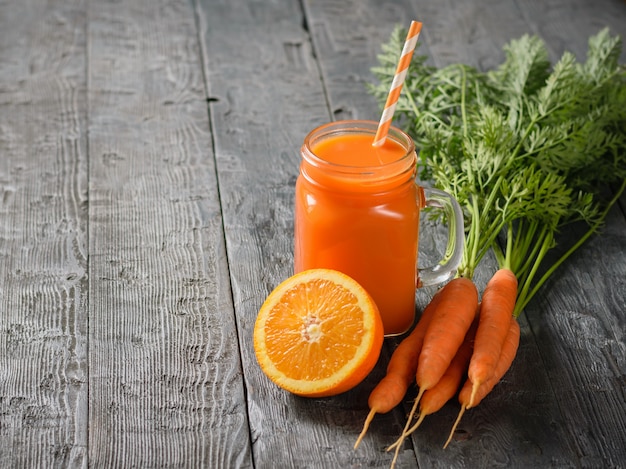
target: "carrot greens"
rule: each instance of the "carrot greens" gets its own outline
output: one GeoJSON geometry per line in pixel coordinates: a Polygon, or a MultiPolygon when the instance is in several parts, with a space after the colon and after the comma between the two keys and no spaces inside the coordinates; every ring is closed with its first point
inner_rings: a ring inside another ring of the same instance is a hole
{"type": "MultiPolygon", "coordinates": [[[[481,71],[464,63],[438,68],[428,65],[425,56],[414,55],[395,112],[395,119],[413,138],[419,151],[420,178],[455,196],[464,210],[466,227],[465,252],[458,274],[471,279],[476,268],[487,252],[493,249],[500,267],[512,270],[520,281],[514,316],[518,315],[555,269],[601,227],[610,209],[626,188],[626,69],[619,62],[622,44],[619,36],[613,38],[606,28],[589,39],[586,62],[578,62],[572,53],[566,51],[553,66],[549,61],[546,46],[538,37],[526,35],[507,44],[504,49],[505,59],[496,69],[481,71]],[[584,231],[570,246],[562,246],[566,238],[560,234],[573,224],[585,226],[584,231]],[[557,245],[562,253],[546,267],[543,263],[557,245]]],[[[384,104],[406,33],[397,27],[379,58],[379,65],[372,70],[380,83],[369,85],[369,91],[384,104]]]]}

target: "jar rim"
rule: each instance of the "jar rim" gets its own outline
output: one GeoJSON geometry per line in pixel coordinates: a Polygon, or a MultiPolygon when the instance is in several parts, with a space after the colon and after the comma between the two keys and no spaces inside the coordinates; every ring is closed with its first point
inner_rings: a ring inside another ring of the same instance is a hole
{"type": "Polygon", "coordinates": [[[313,147],[317,142],[329,137],[344,134],[366,134],[375,136],[378,126],[378,122],[367,120],[343,120],[327,123],[319,126],[314,129],[305,137],[301,153],[308,164],[346,174],[363,175],[374,175],[380,172],[402,172],[413,166],[416,158],[415,153],[415,146],[412,138],[405,132],[393,126],[389,128],[387,138],[391,139],[404,149],[404,155],[396,160],[378,165],[349,165],[331,162],[320,157],[314,153],[313,147]]]}

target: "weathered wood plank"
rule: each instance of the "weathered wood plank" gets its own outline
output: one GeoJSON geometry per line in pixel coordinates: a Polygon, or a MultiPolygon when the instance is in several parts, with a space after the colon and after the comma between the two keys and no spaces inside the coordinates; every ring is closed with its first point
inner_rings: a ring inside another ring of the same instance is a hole
{"type": "Polygon", "coordinates": [[[29,1],[0,6],[0,467],[38,467],[85,466],[87,451],[87,221],[87,160],[85,130],[85,19],[83,1],[29,1]]]}
{"type": "Polygon", "coordinates": [[[453,63],[465,63],[484,69],[492,68],[501,62],[504,57],[502,46],[510,40],[530,32],[529,27],[521,16],[514,0],[501,1],[493,0],[462,2],[455,0],[445,0],[436,3],[423,0],[413,0],[414,14],[424,22],[423,33],[423,41],[427,44],[434,64],[440,67],[453,63]]]}
{"type": "Polygon", "coordinates": [[[374,80],[370,70],[380,51],[381,44],[387,41],[393,27],[399,24],[409,24],[414,17],[410,3],[406,1],[386,2],[368,1],[364,2],[354,1],[337,2],[325,0],[320,2],[316,1],[306,1],[307,21],[318,58],[325,86],[330,92],[328,98],[334,120],[349,119],[364,119],[377,121],[380,117],[380,111],[373,97],[365,92],[365,84],[374,80]],[[340,93],[334,91],[340,89],[340,93]]]}
{"type": "Polygon", "coordinates": [[[89,2],[89,41],[90,269],[89,274],[90,464],[96,467],[246,467],[251,465],[248,425],[223,234],[194,10],[190,1],[143,1],[125,2],[89,2]]]}
{"type": "Polygon", "coordinates": [[[526,309],[533,331],[541,350],[541,357],[557,395],[564,420],[564,427],[570,436],[572,446],[581,459],[580,467],[623,467],[626,460],[626,308],[626,223],[623,212],[616,207],[611,213],[600,236],[593,237],[566,262],[526,309]]]}
{"type": "MultiPolygon", "coordinates": [[[[258,309],[264,299],[275,286],[293,272],[293,208],[294,186],[299,164],[299,149],[306,134],[315,127],[331,119],[307,31],[303,26],[305,19],[298,2],[285,0],[257,3],[240,0],[200,1],[204,27],[203,34],[207,60],[207,79],[211,101],[211,119],[213,126],[235,307],[247,387],[255,467],[305,467],[316,468],[354,466],[387,467],[391,457],[381,460],[376,444],[371,440],[365,443],[361,453],[353,453],[352,448],[362,422],[361,408],[366,404],[367,395],[362,387],[337,398],[316,400],[299,398],[276,388],[260,371],[253,352],[252,332],[258,309]]],[[[400,432],[400,421],[390,422],[390,431],[400,432]]]]}
{"type": "MultiPolygon", "coordinates": [[[[415,16],[425,23],[421,37],[427,45],[434,62],[438,67],[454,63],[466,63],[484,69],[496,67],[504,58],[503,46],[511,40],[526,34],[535,34],[546,41],[550,57],[553,62],[559,59],[565,50],[573,52],[580,61],[585,59],[588,37],[607,25],[613,33],[626,37],[626,27],[623,19],[626,14],[626,4],[618,0],[600,0],[593,2],[582,0],[569,1],[565,4],[559,1],[503,1],[494,0],[463,2],[456,0],[444,0],[435,3],[423,0],[412,0],[415,16]]],[[[622,52],[622,60],[626,59],[626,51],[622,52]]]]}
{"type": "MultiPolygon", "coordinates": [[[[581,0],[572,0],[564,4],[557,0],[532,2],[517,1],[516,4],[530,31],[542,37],[546,42],[553,62],[559,59],[564,51],[569,51],[575,54],[578,60],[584,61],[586,57],[589,36],[597,34],[603,27],[608,27],[612,35],[619,34],[624,42],[626,39],[626,2],[618,0],[599,0],[592,2],[581,0]]],[[[626,63],[626,49],[622,49],[621,61],[626,63]]]]}

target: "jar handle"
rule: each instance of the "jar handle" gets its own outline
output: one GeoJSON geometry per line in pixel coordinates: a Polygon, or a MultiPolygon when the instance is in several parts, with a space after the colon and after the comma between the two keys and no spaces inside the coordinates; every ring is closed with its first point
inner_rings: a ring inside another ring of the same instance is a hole
{"type": "Polygon", "coordinates": [[[421,188],[423,191],[423,202],[421,206],[438,208],[443,210],[445,214],[448,226],[448,239],[445,254],[438,264],[430,267],[422,268],[417,268],[417,288],[439,284],[444,282],[453,277],[462,260],[464,244],[464,233],[463,214],[460,206],[455,198],[446,192],[433,188],[421,188]]]}

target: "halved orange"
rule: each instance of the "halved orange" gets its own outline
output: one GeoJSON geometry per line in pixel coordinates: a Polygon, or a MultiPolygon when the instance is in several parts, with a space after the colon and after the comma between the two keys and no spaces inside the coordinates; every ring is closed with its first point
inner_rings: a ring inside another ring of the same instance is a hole
{"type": "Polygon", "coordinates": [[[255,325],[253,338],[256,356],[262,370],[275,384],[292,393],[308,397],[322,397],[335,395],[346,391],[356,386],[370,373],[379,358],[384,335],[382,322],[377,308],[372,298],[355,280],[340,272],[327,269],[312,269],[294,275],[283,282],[272,291],[260,309],[255,325]]]}

